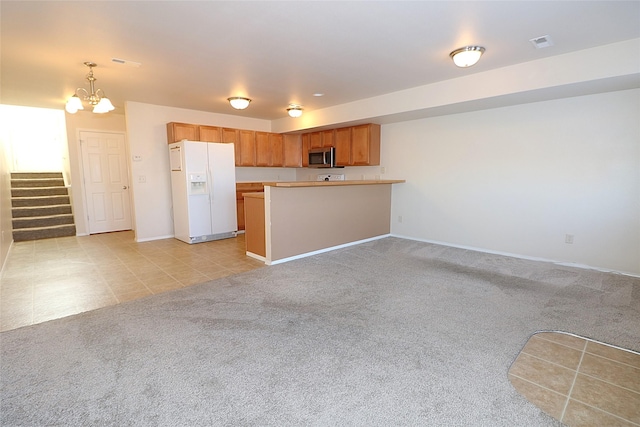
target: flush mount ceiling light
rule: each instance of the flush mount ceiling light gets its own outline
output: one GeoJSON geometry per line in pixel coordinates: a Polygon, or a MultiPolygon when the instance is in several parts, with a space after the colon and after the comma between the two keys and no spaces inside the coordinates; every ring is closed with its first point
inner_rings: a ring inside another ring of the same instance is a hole
{"type": "Polygon", "coordinates": [[[74,114],[79,110],[83,110],[82,100],[86,101],[93,106],[93,113],[106,113],[115,109],[110,100],[105,95],[103,89],[95,89],[94,84],[97,79],[93,76],[93,68],[98,66],[96,63],[90,62],[83,62],[90,70],[86,77],[89,82],[90,88],[90,92],[83,88],[77,88],[74,95],[67,101],[65,108],[68,113],[74,114]]]}
{"type": "Polygon", "coordinates": [[[291,104],[287,109],[289,116],[293,118],[297,118],[301,116],[303,111],[303,110],[302,106],[294,104],[291,104]]]}
{"type": "Polygon", "coordinates": [[[231,97],[227,99],[232,107],[235,109],[241,110],[246,109],[249,105],[251,101],[251,99],[242,97],[231,97]]]}
{"type": "Polygon", "coordinates": [[[481,56],[485,52],[485,48],[480,46],[468,46],[457,49],[450,53],[450,56],[453,60],[456,66],[461,67],[469,67],[477,63],[481,56]]]}

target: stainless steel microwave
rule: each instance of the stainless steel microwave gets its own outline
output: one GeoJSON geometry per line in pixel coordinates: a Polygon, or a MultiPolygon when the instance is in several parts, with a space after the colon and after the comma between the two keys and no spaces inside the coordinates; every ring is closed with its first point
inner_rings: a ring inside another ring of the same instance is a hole
{"type": "Polygon", "coordinates": [[[336,167],[335,160],[335,147],[322,147],[324,148],[309,149],[308,163],[309,167],[316,168],[327,168],[336,167]]]}

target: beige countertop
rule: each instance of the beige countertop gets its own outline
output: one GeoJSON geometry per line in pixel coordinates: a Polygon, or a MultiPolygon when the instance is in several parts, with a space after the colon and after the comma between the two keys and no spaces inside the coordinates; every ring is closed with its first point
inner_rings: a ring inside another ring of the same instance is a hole
{"type": "Polygon", "coordinates": [[[250,192],[248,193],[242,193],[242,196],[246,198],[259,198],[264,199],[264,192],[250,192]]]}
{"type": "Polygon", "coordinates": [[[347,180],[343,181],[300,181],[278,182],[262,182],[265,186],[289,188],[294,187],[315,187],[334,186],[357,185],[374,185],[387,184],[404,183],[406,180],[347,180]]]}

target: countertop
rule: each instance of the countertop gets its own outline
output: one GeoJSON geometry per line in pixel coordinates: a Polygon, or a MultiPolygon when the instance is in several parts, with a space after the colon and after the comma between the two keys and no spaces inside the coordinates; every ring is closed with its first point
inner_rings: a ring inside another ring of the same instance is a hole
{"type": "Polygon", "coordinates": [[[246,198],[259,198],[264,199],[264,192],[250,192],[248,193],[242,193],[242,196],[246,198]]]}
{"type": "Polygon", "coordinates": [[[334,186],[357,185],[374,185],[387,184],[404,183],[406,180],[346,180],[344,181],[300,181],[278,182],[263,182],[264,186],[279,187],[291,188],[292,187],[315,187],[334,186]]]}

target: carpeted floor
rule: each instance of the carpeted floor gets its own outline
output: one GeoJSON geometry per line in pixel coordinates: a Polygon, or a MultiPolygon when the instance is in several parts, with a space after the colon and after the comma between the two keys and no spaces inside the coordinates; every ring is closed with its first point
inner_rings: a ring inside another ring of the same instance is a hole
{"type": "Polygon", "coordinates": [[[4,426],[130,426],[259,426],[324,425],[533,426],[561,425],[517,393],[507,379],[508,368],[531,334],[540,330],[561,330],[638,351],[640,347],[640,279],[462,250],[395,238],[388,238],[238,275],[62,319],[1,333],[1,394],[0,423],[4,426]]]}

